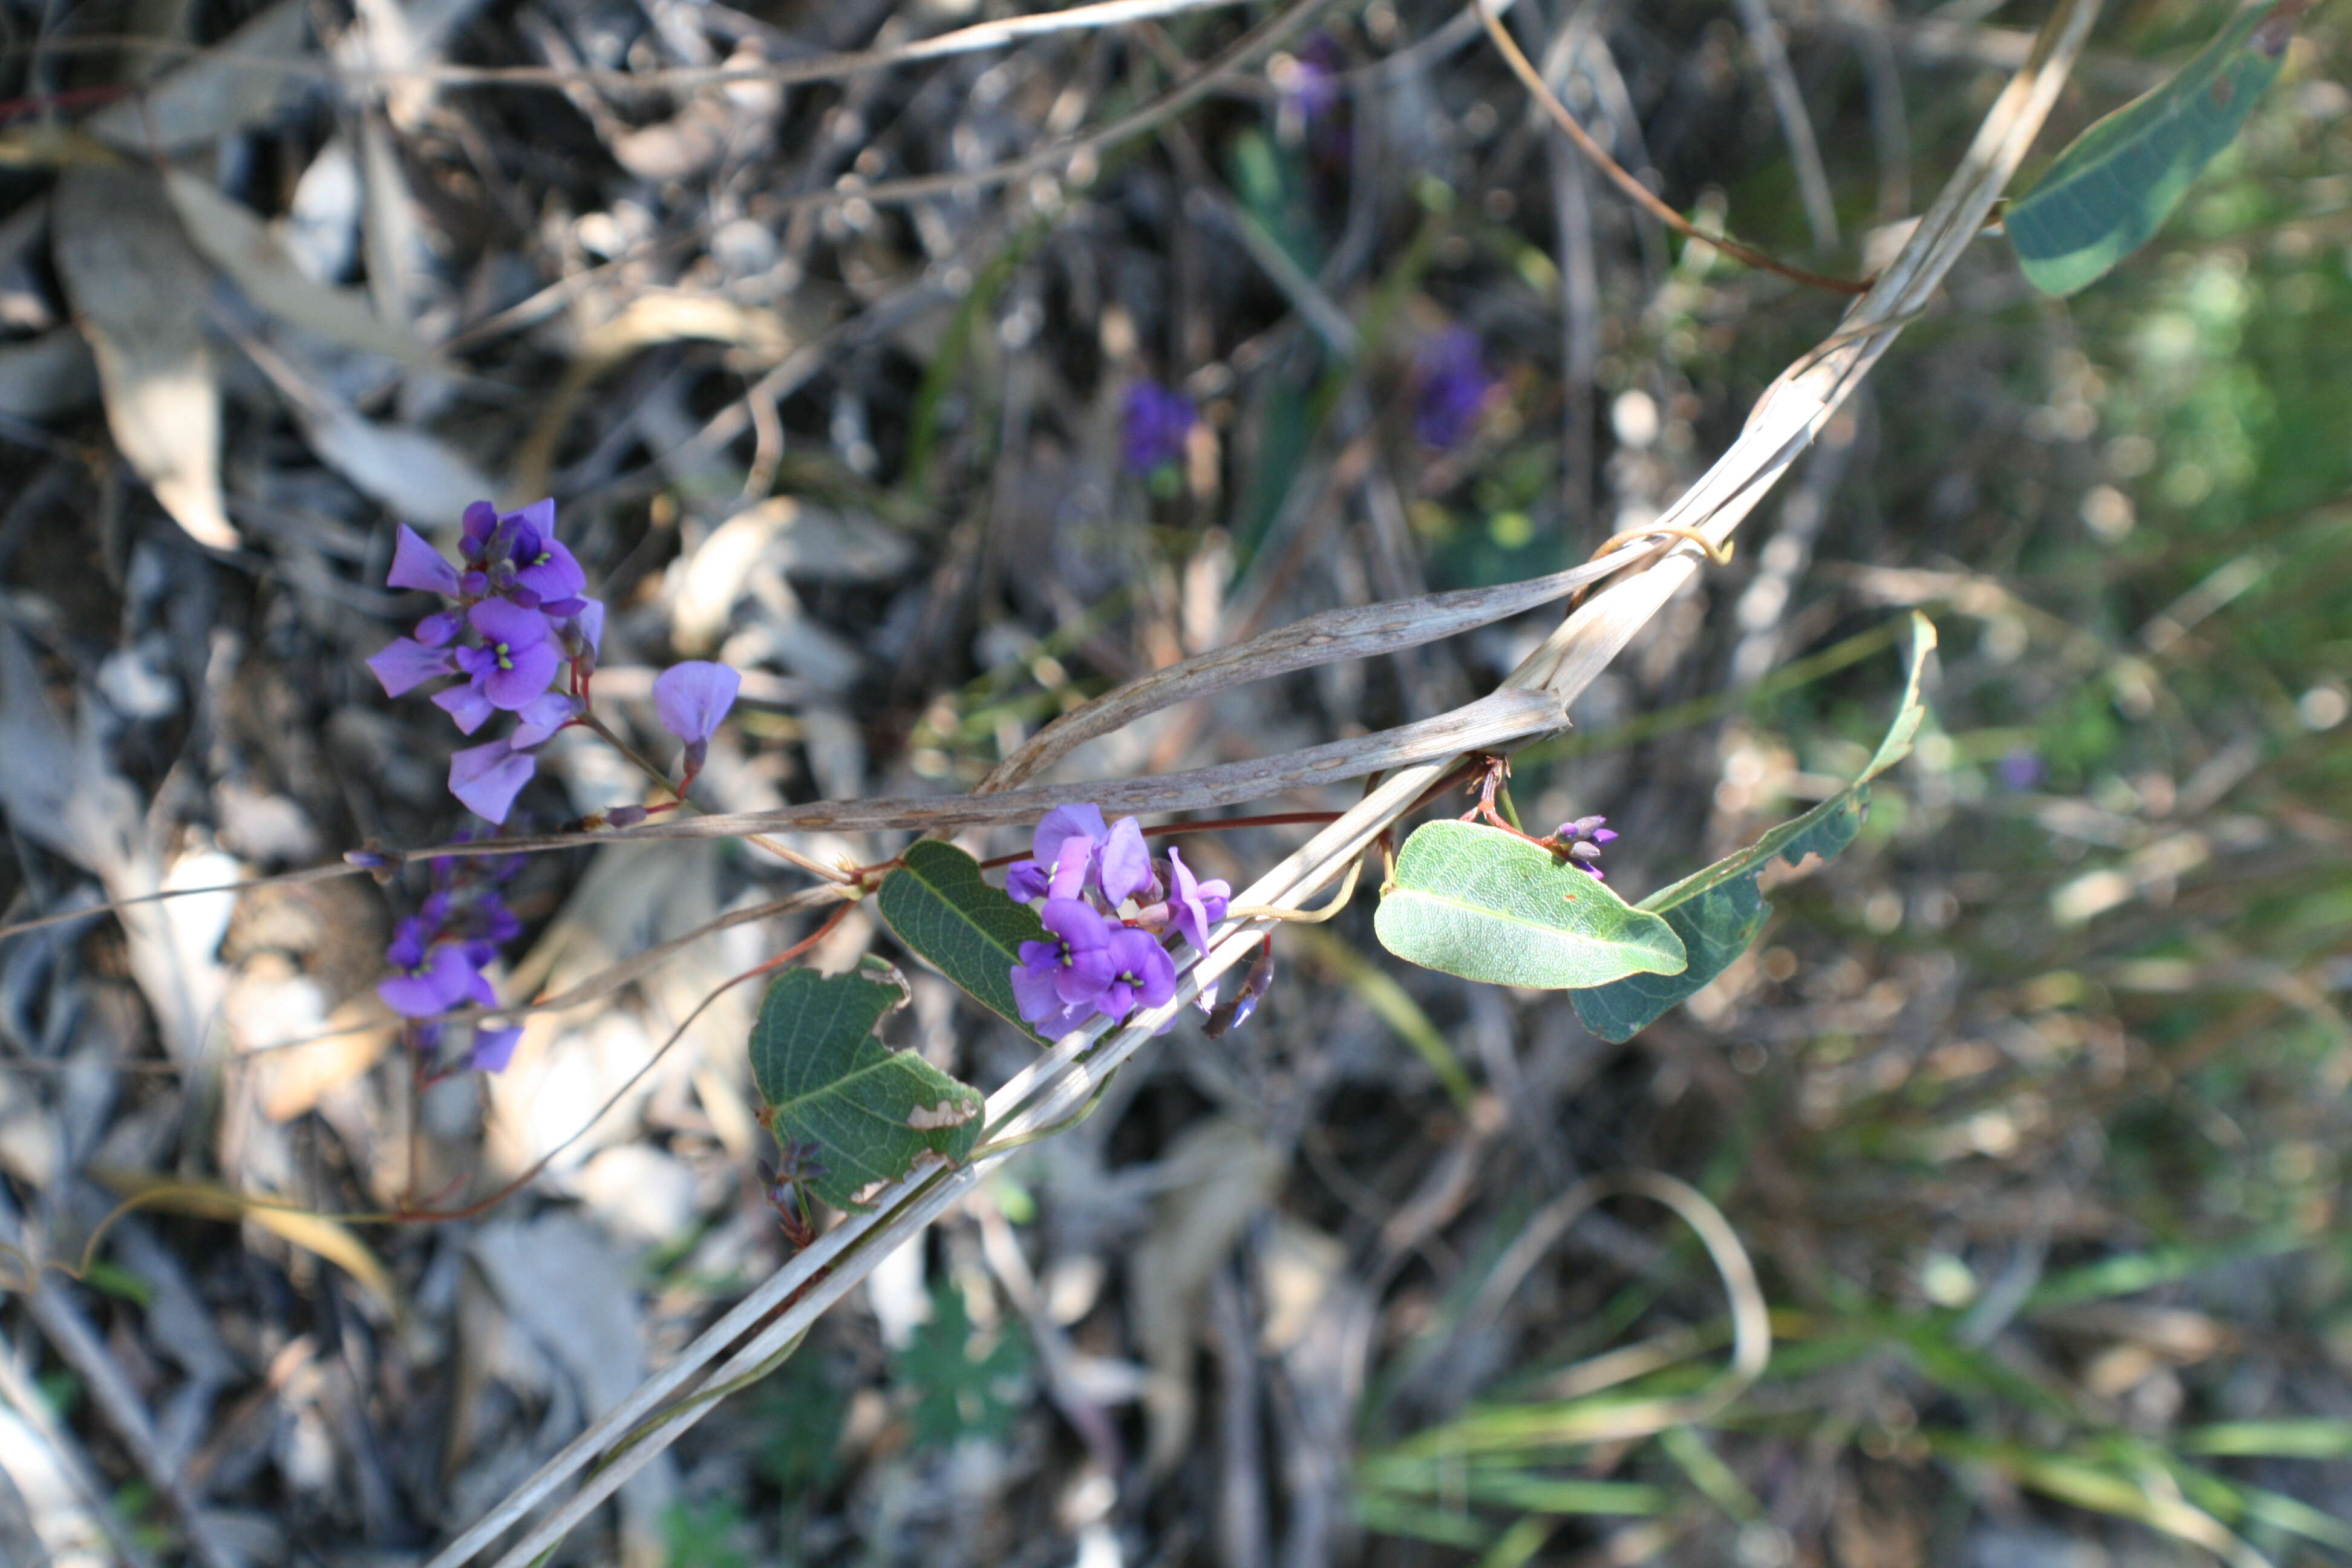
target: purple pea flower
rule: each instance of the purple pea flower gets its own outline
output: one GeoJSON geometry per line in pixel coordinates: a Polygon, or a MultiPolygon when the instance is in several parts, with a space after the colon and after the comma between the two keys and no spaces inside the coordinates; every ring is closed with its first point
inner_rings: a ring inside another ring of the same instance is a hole
{"type": "Polygon", "coordinates": [[[585,574],[569,550],[554,537],[555,502],[551,497],[499,520],[502,528],[511,526],[513,580],[519,587],[534,597],[534,603],[556,615],[573,613],[577,607],[570,603],[580,596],[585,585],[585,574]]]}
{"type": "Polygon", "coordinates": [[[1106,900],[1115,908],[1129,898],[1142,895],[1151,889],[1155,880],[1149,851],[1137,819],[1129,816],[1113,825],[1102,844],[1097,861],[1098,885],[1106,900]]]}
{"type": "Polygon", "coordinates": [[[699,660],[680,662],[663,672],[652,685],[657,718],[664,730],[690,747],[706,745],[732,705],[740,685],[740,673],[724,665],[699,660]]]}
{"type": "Polygon", "coordinates": [[[545,616],[505,600],[488,599],[476,605],[467,612],[468,622],[483,640],[481,647],[457,649],[456,660],[494,708],[517,711],[547,690],[563,659],[545,616]]]}
{"type": "Polygon", "coordinates": [[[1496,384],[1485,371],[1477,335],[1466,327],[1454,326],[1423,340],[1415,356],[1415,379],[1418,386],[1414,425],[1416,437],[1425,446],[1440,450],[1456,449],[1475,434],[1483,410],[1496,384]]]}
{"type": "Polygon", "coordinates": [[[1047,813],[1033,834],[1033,859],[1014,862],[1008,869],[1008,892],[1024,903],[1046,893],[1058,898],[1077,898],[1091,879],[1097,854],[1108,833],[1099,807],[1089,804],[1058,806],[1047,813]],[[1071,867],[1066,873],[1062,868],[1066,855],[1071,867]]]}
{"type": "Polygon", "coordinates": [[[516,1047],[523,1032],[522,1026],[492,1027],[477,1026],[467,1052],[466,1064],[468,1069],[492,1073],[500,1072],[509,1064],[516,1047]]]}
{"type": "Polygon", "coordinates": [[[1042,912],[1043,922],[1053,940],[1023,942],[1018,952],[1022,963],[1011,971],[1012,984],[1024,1018],[1038,1025],[1070,1008],[1090,1011],[1114,973],[1108,948],[1112,933],[1101,916],[1079,899],[1049,899],[1042,912]]]}
{"type": "Polygon", "coordinates": [[[2031,748],[2020,747],[2004,754],[1997,764],[1997,773],[2003,787],[2014,793],[2032,791],[2042,783],[2045,773],[2044,763],[2039,753],[2031,748]]]}
{"type": "Polygon", "coordinates": [[[1591,816],[1561,824],[1551,836],[1559,842],[1571,863],[1600,879],[1605,879],[1605,875],[1597,865],[1604,846],[1620,836],[1616,831],[1605,827],[1606,816],[1591,816]]]}
{"type": "Polygon", "coordinates": [[[1016,902],[1032,903],[1046,896],[1051,887],[1051,879],[1046,868],[1033,858],[1014,862],[1007,868],[1006,891],[1016,902]]]}
{"type": "Polygon", "coordinates": [[[488,743],[457,751],[452,755],[448,782],[451,792],[470,811],[490,822],[504,824],[515,797],[536,773],[536,757],[530,751],[518,749],[509,739],[502,738],[488,743]]]}
{"type": "Polygon", "coordinates": [[[1208,929],[1224,917],[1230,900],[1230,884],[1221,879],[1200,881],[1181,861],[1180,852],[1172,847],[1170,851],[1171,923],[1192,947],[1205,954],[1209,946],[1208,929]]]}
{"type": "Polygon", "coordinates": [[[1163,1005],[1175,994],[1176,981],[1173,963],[1168,952],[1148,932],[1122,926],[1110,933],[1105,950],[1110,973],[1095,1005],[1116,1021],[1125,1018],[1139,1004],[1150,1008],[1163,1005]]]}
{"type": "Polygon", "coordinates": [[[422,921],[413,918],[402,923],[385,954],[396,974],[378,984],[378,994],[390,1008],[406,1017],[424,1017],[445,1012],[469,999],[484,1005],[494,1005],[497,996],[463,943],[441,942],[426,947],[422,921]]]}
{"type": "Polygon", "coordinates": [[[459,595],[459,580],[457,569],[445,560],[424,537],[404,524],[398,528],[394,561],[386,580],[389,586],[429,592],[449,599],[459,595]]]}
{"type": "Polygon", "coordinates": [[[459,672],[457,656],[453,650],[430,647],[411,638],[395,639],[364,661],[390,697],[399,697],[428,680],[459,672]]]}
{"type": "Polygon", "coordinates": [[[1181,457],[1198,416],[1191,398],[1175,389],[1146,378],[1131,384],[1126,391],[1123,405],[1124,424],[1123,459],[1129,472],[1147,475],[1181,457]]]}

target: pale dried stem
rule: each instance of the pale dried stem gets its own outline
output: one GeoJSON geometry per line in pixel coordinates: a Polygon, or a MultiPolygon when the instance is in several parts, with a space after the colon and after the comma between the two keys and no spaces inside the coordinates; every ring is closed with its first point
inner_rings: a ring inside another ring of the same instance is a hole
{"type": "MultiPolygon", "coordinates": [[[[787,1264],[618,1406],[595,1422],[523,1487],[433,1559],[429,1568],[458,1568],[520,1521],[565,1481],[602,1459],[593,1476],[499,1559],[499,1568],[524,1568],[716,1403],[690,1400],[656,1425],[638,1429],[657,1408],[718,1361],[703,1386],[722,1390],[765,1366],[889,1251],[913,1238],[1005,1156],[1012,1143],[1079,1110],[1107,1078],[1217,976],[1251,956],[1262,936],[1259,924],[1228,920],[1213,934],[1206,955],[1183,954],[1176,996],[1115,1029],[1101,1022],[1065,1038],[989,1099],[990,1143],[967,1165],[908,1176],[787,1264]],[[776,1317],[739,1347],[738,1337],[774,1311],[776,1317]]],[[[1957,260],[2029,148],[2087,33],[2097,0],[2064,0],[2037,40],[2033,54],[1994,106],[1964,162],[1905,248],[1829,342],[1791,367],[1760,400],[1740,437],[1663,521],[1725,541],[1828,419],[1957,260]]],[[[1693,572],[1703,557],[1686,542],[1585,604],[1510,676],[1505,689],[1542,690],[1565,702],[1580,694],[1693,572]]],[[[1332,881],[1454,764],[1453,755],[1415,763],[1388,777],[1354,807],[1235,897],[1234,903],[1296,909],[1332,881]]]]}

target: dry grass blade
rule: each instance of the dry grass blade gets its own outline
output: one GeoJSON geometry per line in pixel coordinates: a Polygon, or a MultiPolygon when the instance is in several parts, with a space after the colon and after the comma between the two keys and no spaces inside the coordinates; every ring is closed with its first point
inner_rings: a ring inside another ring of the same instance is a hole
{"type": "Polygon", "coordinates": [[[821,802],[777,810],[691,817],[603,834],[489,840],[410,851],[407,858],[520,853],[597,842],[719,837],[792,830],[921,831],[1029,823],[1055,805],[1090,801],[1121,814],[1157,814],[1196,810],[1269,798],[1295,790],[1359,778],[1436,757],[1486,750],[1559,728],[1565,720],[1560,702],[1539,691],[1508,689],[1436,718],[1282,755],[1163,775],[1028,788],[994,795],[821,802]]]}
{"type": "MultiPolygon", "coordinates": [[[[646,1384],[433,1560],[431,1568],[458,1568],[576,1476],[603,1459],[593,1475],[499,1559],[500,1568],[520,1568],[544,1552],[711,1406],[718,1394],[761,1372],[889,1251],[912,1239],[1018,1142],[1043,1132],[1085,1106],[1095,1090],[1205,984],[1256,951],[1259,927],[1230,920],[1213,935],[1209,953],[1185,955],[1175,996],[1113,1030],[1100,1022],[1063,1040],[989,1100],[990,1143],[964,1168],[908,1176],[787,1265],[646,1384]],[[649,1429],[645,1418],[717,1361],[705,1389],[649,1429]],[[781,1306],[785,1309],[740,1347],[735,1337],[781,1306]]],[[[2045,26],[2027,64],[1996,102],[1965,160],[1901,254],[1829,343],[1797,364],[1766,393],[1739,439],[1664,521],[1726,540],[1811,439],[1954,264],[2031,144],[2081,47],[2097,9],[2095,0],[2066,0],[2045,26]]],[[[1696,545],[1685,542],[1584,605],[1510,677],[1506,689],[1543,691],[1566,701],[1580,692],[1704,559],[1696,545]]],[[[1454,760],[1451,756],[1407,767],[1233,900],[1235,905],[1296,909],[1338,879],[1377,837],[1399,820],[1454,760]]]]}

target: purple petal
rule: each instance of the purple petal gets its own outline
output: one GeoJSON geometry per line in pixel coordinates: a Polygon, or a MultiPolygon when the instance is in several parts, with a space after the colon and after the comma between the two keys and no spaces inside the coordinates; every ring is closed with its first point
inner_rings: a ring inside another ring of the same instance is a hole
{"type": "Polygon", "coordinates": [[[396,638],[364,662],[383,685],[387,696],[400,697],[427,680],[457,672],[456,661],[448,651],[428,647],[412,638],[396,638]]]}
{"type": "Polygon", "coordinates": [[[511,651],[549,642],[552,631],[545,616],[503,599],[491,598],[474,605],[468,613],[468,620],[489,646],[504,645],[511,651]]]}
{"type": "Polygon", "coordinates": [[[499,710],[478,687],[470,683],[454,687],[435,695],[430,700],[449,713],[462,733],[471,735],[499,710]]]}
{"type": "Polygon", "coordinates": [[[533,560],[516,560],[518,584],[538,595],[541,600],[565,600],[580,594],[585,586],[585,574],[569,550],[544,530],[539,534],[539,552],[533,560]]]}
{"type": "Polygon", "coordinates": [[[536,759],[530,752],[516,752],[509,742],[503,739],[479,746],[461,750],[453,754],[448,783],[452,793],[468,809],[490,822],[504,823],[515,797],[535,773],[536,759]]]}
{"type": "Polygon", "coordinates": [[[483,681],[483,690],[493,704],[506,710],[520,710],[547,691],[563,660],[561,652],[550,640],[510,650],[501,662],[504,667],[490,672],[483,681]]]}
{"type": "Polygon", "coordinates": [[[1030,903],[1046,895],[1050,886],[1050,878],[1045,868],[1033,859],[1017,861],[1007,868],[1006,891],[1016,902],[1030,903]]]}
{"type": "Polygon", "coordinates": [[[509,737],[511,744],[519,750],[533,748],[544,742],[578,715],[581,704],[569,694],[559,691],[548,691],[517,710],[520,722],[509,737]]]}
{"type": "Polygon", "coordinates": [[[404,1017],[426,1017],[443,1011],[436,990],[426,976],[403,975],[381,981],[377,987],[380,997],[392,1010],[404,1017]]]}
{"type": "Polygon", "coordinates": [[[1111,984],[1107,989],[1103,1010],[1122,1017],[1139,1000],[1145,1007],[1156,1007],[1168,1002],[1175,993],[1176,982],[1173,962],[1166,951],[1145,932],[1124,928],[1111,935],[1108,954],[1115,969],[1111,984]],[[1128,1005],[1122,1007],[1113,1005],[1123,995],[1128,1005]]]}
{"type": "Polygon", "coordinates": [[[709,742],[731,705],[740,686],[740,673],[724,665],[697,660],[677,664],[656,678],[652,688],[657,717],[664,730],[684,742],[709,742]]]}
{"type": "Polygon", "coordinates": [[[1097,845],[1108,837],[1108,829],[1100,807],[1090,803],[1055,807],[1041,819],[1033,837],[1033,857],[1040,862],[1050,865],[1057,862],[1062,846],[1068,837],[1078,837],[1097,845]]]}
{"type": "Polygon", "coordinates": [[[1062,840],[1054,866],[1049,890],[1055,900],[1074,900],[1084,891],[1092,876],[1098,848],[1098,840],[1073,836],[1062,840]]]}
{"type": "Polygon", "coordinates": [[[520,1026],[509,1027],[476,1027],[467,1055],[467,1065],[472,1070],[492,1073],[501,1072],[509,1063],[523,1029],[520,1026]]]}
{"type": "Polygon", "coordinates": [[[1105,896],[1114,907],[1148,887],[1152,879],[1150,857],[1136,817],[1124,817],[1112,826],[1101,848],[1099,880],[1105,896]]]}
{"type": "Polygon", "coordinates": [[[1074,898],[1059,897],[1047,900],[1040,914],[1044,926],[1061,939],[1061,945],[1076,953],[1103,949],[1111,934],[1102,917],[1089,904],[1074,898]]]}
{"type": "Polygon", "coordinates": [[[584,602],[584,608],[566,621],[564,629],[568,647],[575,640],[592,653],[600,651],[606,610],[603,601],[589,599],[584,602]]]}
{"type": "Polygon", "coordinates": [[[442,611],[427,616],[419,621],[414,630],[416,640],[427,647],[437,647],[447,645],[466,625],[463,616],[454,611],[442,611]]]}
{"type": "Polygon", "coordinates": [[[1201,881],[1182,864],[1180,852],[1171,846],[1169,858],[1172,882],[1173,923],[1188,942],[1202,953],[1208,951],[1208,929],[1223,917],[1229,902],[1230,886],[1222,879],[1201,881]]]}
{"type": "Polygon", "coordinates": [[[431,543],[405,524],[398,528],[394,561],[386,580],[389,586],[431,592],[448,598],[457,596],[458,578],[457,569],[437,553],[431,543]]]}
{"type": "Polygon", "coordinates": [[[486,500],[468,504],[463,515],[462,525],[462,548],[468,560],[478,559],[497,527],[499,518],[495,506],[486,500]]]}
{"type": "Polygon", "coordinates": [[[1055,972],[1041,972],[1024,965],[1012,967],[1010,977],[1018,1007],[1024,1020],[1036,1024],[1063,1011],[1065,1007],[1055,986],[1055,972]]]}
{"type": "Polygon", "coordinates": [[[422,964],[426,945],[422,921],[414,916],[400,921],[385,953],[386,962],[394,968],[403,971],[414,970],[422,964]]]}

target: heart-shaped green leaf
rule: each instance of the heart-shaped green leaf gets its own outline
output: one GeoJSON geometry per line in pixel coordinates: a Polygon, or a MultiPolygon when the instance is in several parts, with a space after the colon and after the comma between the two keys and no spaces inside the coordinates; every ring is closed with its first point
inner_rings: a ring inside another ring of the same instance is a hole
{"type": "Polygon", "coordinates": [[[782,1144],[796,1141],[816,1144],[823,1171],[805,1183],[818,1197],[839,1209],[864,1205],[879,1185],[898,1179],[926,1157],[958,1164],[969,1155],[982,1130],[983,1096],[910,1052],[892,1051],[875,1037],[876,1026],[908,995],[904,980],[889,966],[870,959],[860,971],[826,977],[803,969],[788,970],[770,986],[750,1039],[751,1062],[765,1107],[761,1119],[782,1144]]]}
{"type": "Polygon", "coordinates": [[[1010,979],[1021,942],[1045,940],[1039,916],[983,879],[974,858],[944,842],[924,839],[908,847],[899,866],[885,877],[876,898],[879,913],[900,942],[986,1007],[1034,1035],[1021,1016],[1010,979]]]}
{"type": "Polygon", "coordinates": [[[1551,989],[1596,986],[1635,973],[1675,973],[1687,963],[1682,942],[1662,918],[1629,906],[1601,881],[1525,838],[1477,822],[1441,821],[1424,824],[1405,842],[1374,921],[1376,935],[1392,953],[1416,964],[1480,981],[1551,989]]]}
{"type": "Polygon", "coordinates": [[[1639,975],[1575,994],[1572,1002],[1585,1025],[1606,1039],[1622,1042],[1715,979],[1738,958],[1760,930],[1770,910],[1759,892],[1758,877],[1776,856],[1795,866],[1812,855],[1830,859],[1854,840],[1867,809],[1869,783],[1909,752],[1925,712],[1919,693],[1927,658],[1937,643],[1932,624],[1915,613],[1906,689],[1893,722],[1870,763],[1853,784],[1801,816],[1765,834],[1755,844],[1643,900],[1637,908],[1662,915],[1689,952],[1688,967],[1670,976],[1639,975]]]}
{"type": "Polygon", "coordinates": [[[2087,286],[2144,244],[2164,223],[2196,177],[2236,136],[2254,104],[2279,73],[2296,19],[2312,0],[2273,0],[2239,13],[2226,28],[2169,80],[2097,121],[2068,146],[2005,215],[2004,227],[2030,282],[2045,293],[2064,296],[2087,286]]]}

